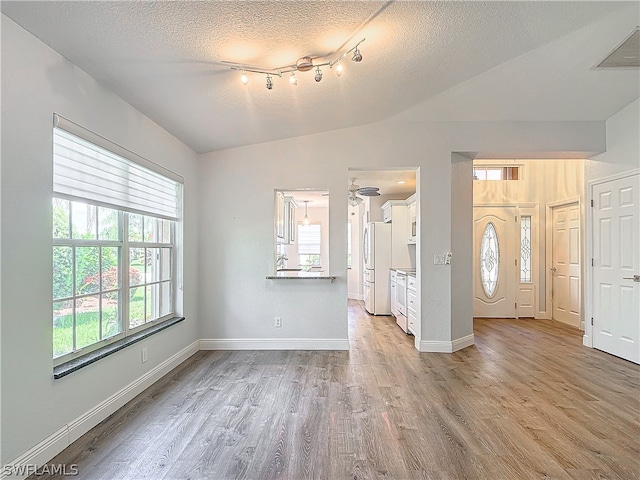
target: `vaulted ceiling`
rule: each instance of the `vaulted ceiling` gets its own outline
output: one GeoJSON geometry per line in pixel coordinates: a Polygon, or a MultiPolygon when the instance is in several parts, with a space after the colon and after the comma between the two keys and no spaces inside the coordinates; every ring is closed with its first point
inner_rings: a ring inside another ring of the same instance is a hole
{"type": "Polygon", "coordinates": [[[238,2],[232,1],[108,2],[2,1],[2,12],[199,153],[332,130],[389,119],[434,120],[603,120],[639,96],[639,70],[602,71],[592,68],[640,23],[639,2],[376,2],[238,2]],[[350,55],[344,58],[345,73],[339,78],[326,66],[321,83],[314,80],[314,71],[298,72],[298,86],[291,86],[286,77],[274,77],[274,89],[266,90],[264,75],[249,73],[249,84],[241,85],[239,72],[229,68],[233,65],[269,70],[292,64],[300,57],[311,56],[316,63],[335,59],[362,39],[362,63],[351,62],[350,55]]]}

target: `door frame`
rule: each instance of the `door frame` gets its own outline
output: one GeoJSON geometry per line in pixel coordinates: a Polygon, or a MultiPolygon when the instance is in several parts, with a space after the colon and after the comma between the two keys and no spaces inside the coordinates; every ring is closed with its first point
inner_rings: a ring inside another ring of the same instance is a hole
{"type": "MultiPolygon", "coordinates": [[[[588,298],[583,301],[585,325],[583,337],[583,345],[588,347],[593,348],[593,328],[591,321],[593,314],[593,290],[594,284],[593,279],[594,273],[592,268],[583,269],[584,273],[583,292],[589,292],[588,298]]],[[[629,177],[640,174],[640,168],[636,168],[590,181],[588,181],[586,191],[586,205],[592,205],[593,201],[593,190],[596,185],[629,177]]],[[[591,259],[594,258],[593,245],[593,235],[594,231],[593,218],[593,211],[590,209],[589,215],[585,215],[585,231],[586,235],[585,262],[591,264],[591,259]]]]}
{"type": "Polygon", "coordinates": [[[553,284],[553,278],[551,272],[553,256],[553,209],[560,207],[577,204],[580,214],[580,229],[579,242],[581,254],[580,257],[580,328],[586,332],[585,295],[585,267],[587,258],[585,244],[585,217],[584,204],[580,196],[572,197],[559,201],[546,204],[545,273],[545,294],[546,298],[545,307],[549,319],[553,319],[553,304],[552,300],[553,284]]]}

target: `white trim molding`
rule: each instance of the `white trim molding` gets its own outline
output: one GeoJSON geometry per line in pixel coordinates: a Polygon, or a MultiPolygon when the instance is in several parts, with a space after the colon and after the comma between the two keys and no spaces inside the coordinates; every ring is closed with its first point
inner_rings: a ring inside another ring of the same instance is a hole
{"type": "Polygon", "coordinates": [[[444,353],[452,353],[475,344],[474,335],[473,333],[464,337],[459,338],[452,341],[420,341],[420,345],[419,352],[444,353]]]}
{"type": "Polygon", "coordinates": [[[200,350],[349,350],[349,339],[330,339],[286,338],[246,338],[244,339],[200,339],[200,350]]]}
{"type": "Polygon", "coordinates": [[[9,463],[3,466],[0,475],[0,480],[9,479],[23,479],[35,473],[33,469],[36,464],[39,468],[44,465],[81,436],[120,408],[180,364],[199,351],[199,342],[195,341],[123,388],[64,426],[9,463]],[[19,473],[26,472],[25,476],[19,473]]]}

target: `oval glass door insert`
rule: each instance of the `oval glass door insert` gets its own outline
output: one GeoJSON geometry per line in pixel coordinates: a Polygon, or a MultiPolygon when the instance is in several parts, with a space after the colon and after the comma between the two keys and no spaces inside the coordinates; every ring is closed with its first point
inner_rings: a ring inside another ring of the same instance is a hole
{"type": "Polygon", "coordinates": [[[483,291],[488,298],[492,298],[495,294],[499,276],[499,245],[497,236],[497,232],[493,223],[489,222],[486,226],[482,236],[480,250],[480,269],[483,291]]]}

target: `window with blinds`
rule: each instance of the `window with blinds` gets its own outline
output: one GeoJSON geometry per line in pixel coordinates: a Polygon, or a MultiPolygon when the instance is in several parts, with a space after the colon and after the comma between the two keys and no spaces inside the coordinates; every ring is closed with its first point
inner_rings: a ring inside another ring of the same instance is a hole
{"type": "Polygon", "coordinates": [[[53,133],[54,146],[53,155],[53,357],[57,365],[109,344],[176,315],[177,254],[176,248],[181,207],[182,178],[62,118],[56,116],[53,133]]]}
{"type": "Polygon", "coordinates": [[[321,224],[316,224],[304,225],[300,224],[298,227],[298,262],[301,267],[319,267],[321,264],[321,224]]]}

